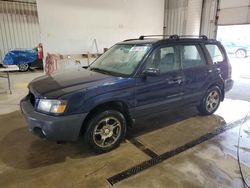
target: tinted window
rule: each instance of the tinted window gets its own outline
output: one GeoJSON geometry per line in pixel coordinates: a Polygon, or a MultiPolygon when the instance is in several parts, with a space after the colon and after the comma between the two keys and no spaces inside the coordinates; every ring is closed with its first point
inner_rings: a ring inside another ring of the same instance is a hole
{"type": "Polygon", "coordinates": [[[205,45],[211,57],[213,64],[215,64],[219,62],[222,62],[223,60],[224,59],[222,54],[220,50],[217,45],[213,44],[207,44],[209,45],[205,45]]]}
{"type": "Polygon", "coordinates": [[[179,65],[178,65],[175,47],[163,47],[155,50],[150,56],[146,64],[146,68],[156,68],[160,69],[160,73],[164,73],[177,70],[178,68],[179,70],[179,65]]]}
{"type": "Polygon", "coordinates": [[[183,69],[185,69],[189,68],[202,66],[206,64],[204,59],[202,55],[200,53],[196,45],[182,45],[184,46],[180,46],[182,58],[182,63],[183,69]]]}

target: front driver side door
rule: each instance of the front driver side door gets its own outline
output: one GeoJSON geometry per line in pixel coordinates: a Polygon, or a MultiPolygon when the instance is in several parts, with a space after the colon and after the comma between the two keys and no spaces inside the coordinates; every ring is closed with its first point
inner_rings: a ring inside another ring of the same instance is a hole
{"type": "Polygon", "coordinates": [[[182,72],[180,68],[180,59],[178,54],[178,48],[174,46],[163,46],[154,50],[146,61],[143,71],[150,68],[158,69],[160,70],[160,74],[156,76],[147,76],[143,78],[143,72],[136,82],[136,97],[135,95],[136,100],[135,117],[140,117],[148,114],[160,112],[174,107],[181,103],[183,92],[182,93],[183,87],[183,77],[182,72]]]}

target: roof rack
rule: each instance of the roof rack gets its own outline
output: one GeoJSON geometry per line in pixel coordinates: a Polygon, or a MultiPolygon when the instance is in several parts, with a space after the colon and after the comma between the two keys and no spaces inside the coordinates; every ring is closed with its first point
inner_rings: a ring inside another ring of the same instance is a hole
{"type": "Polygon", "coordinates": [[[172,35],[145,35],[145,36],[143,35],[139,37],[139,40],[144,40],[144,38],[153,37],[169,37],[169,39],[177,39],[175,40],[182,38],[197,38],[201,39],[208,40],[208,37],[205,35],[179,35],[176,34],[172,35]]]}
{"type": "Polygon", "coordinates": [[[144,40],[146,38],[159,37],[163,37],[164,40],[166,36],[167,37],[170,39],[177,40],[178,40],[182,38],[195,38],[199,39],[208,40],[208,37],[205,35],[179,35],[176,34],[172,35],[142,35],[138,38],[134,39],[130,39],[124,40],[124,42],[128,41],[137,40],[144,40]]]}
{"type": "Polygon", "coordinates": [[[141,35],[139,38],[139,40],[144,40],[144,38],[155,37],[168,37],[171,35],[141,35]]]}
{"type": "Polygon", "coordinates": [[[196,38],[206,40],[208,40],[208,37],[205,35],[172,35],[168,38],[172,39],[176,39],[177,40],[181,38],[196,38]]]}
{"type": "Polygon", "coordinates": [[[134,39],[127,39],[122,42],[130,41],[137,40],[138,40],[138,38],[134,39]]]}

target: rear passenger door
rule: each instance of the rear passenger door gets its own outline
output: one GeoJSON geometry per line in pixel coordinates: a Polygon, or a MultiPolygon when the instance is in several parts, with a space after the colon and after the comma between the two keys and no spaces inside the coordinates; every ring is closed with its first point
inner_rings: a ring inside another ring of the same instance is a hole
{"type": "Polygon", "coordinates": [[[183,72],[184,78],[184,90],[183,103],[186,104],[190,104],[194,103],[195,104],[200,102],[205,91],[210,78],[209,68],[203,52],[201,46],[198,44],[181,44],[183,45],[179,45],[179,49],[181,58],[181,64],[183,72]]]}

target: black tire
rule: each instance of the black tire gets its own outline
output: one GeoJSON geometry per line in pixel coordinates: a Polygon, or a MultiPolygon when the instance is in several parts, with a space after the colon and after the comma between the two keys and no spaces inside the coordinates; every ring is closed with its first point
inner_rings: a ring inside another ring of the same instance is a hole
{"type": "Polygon", "coordinates": [[[197,108],[201,115],[210,115],[214,113],[218,108],[220,104],[222,93],[221,94],[221,90],[218,86],[214,86],[210,88],[209,88],[206,93],[202,99],[201,103],[200,104],[197,108]],[[212,97],[213,96],[215,97],[212,97]]]}
{"type": "Polygon", "coordinates": [[[104,153],[112,150],[118,147],[120,144],[124,139],[126,132],[126,120],[123,114],[118,111],[114,110],[106,110],[92,115],[92,118],[88,121],[87,126],[87,128],[84,134],[84,138],[85,142],[94,152],[99,153],[104,153]],[[114,123],[114,126],[116,121],[119,123],[115,129],[113,125],[113,131],[110,124],[114,123]],[[105,140],[107,143],[106,147],[105,145],[105,140]],[[117,136],[116,139],[112,138],[116,136],[117,136]],[[100,140],[100,144],[99,142],[98,140],[100,140]],[[109,131],[106,130],[108,129],[109,131]]]}
{"type": "Polygon", "coordinates": [[[23,64],[16,65],[19,67],[19,71],[22,72],[27,72],[29,70],[30,66],[31,65],[27,63],[23,63],[23,64]]]}
{"type": "Polygon", "coordinates": [[[243,58],[247,57],[247,54],[246,50],[242,49],[238,49],[235,53],[237,58],[243,58]]]}

